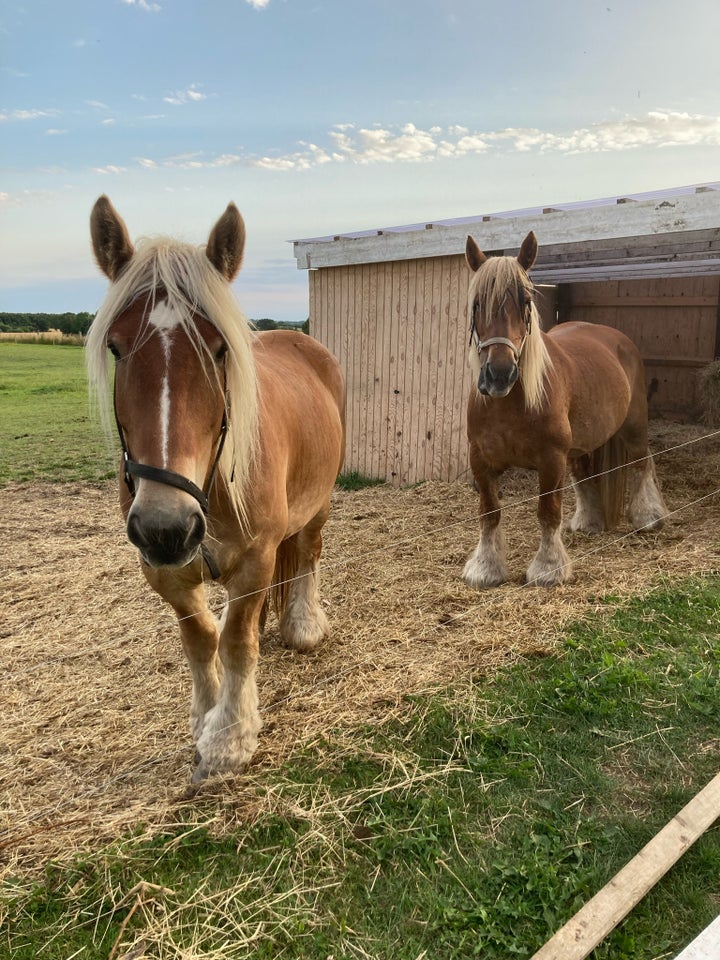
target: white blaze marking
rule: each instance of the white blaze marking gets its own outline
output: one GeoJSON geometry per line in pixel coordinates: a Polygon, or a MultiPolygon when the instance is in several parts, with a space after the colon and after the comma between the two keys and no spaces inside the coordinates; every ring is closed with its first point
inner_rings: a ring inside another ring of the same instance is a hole
{"type": "Polygon", "coordinates": [[[154,325],[159,332],[168,335],[180,322],[180,315],[170,306],[165,299],[155,305],[148,318],[148,323],[154,325]]]}
{"type": "Polygon", "coordinates": [[[168,463],[169,430],[170,416],[170,399],[169,376],[171,344],[173,332],[180,322],[180,316],[165,300],[155,305],[148,318],[148,324],[154,326],[160,335],[165,361],[165,370],[161,386],[160,397],[160,432],[163,461],[163,466],[167,469],[168,463]]]}

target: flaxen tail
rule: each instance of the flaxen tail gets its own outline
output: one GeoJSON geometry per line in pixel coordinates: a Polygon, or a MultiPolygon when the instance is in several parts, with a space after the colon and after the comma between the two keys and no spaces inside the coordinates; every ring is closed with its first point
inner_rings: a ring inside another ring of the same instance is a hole
{"type": "Polygon", "coordinates": [[[596,475],[606,530],[612,529],[619,523],[624,511],[627,481],[627,451],[624,443],[617,434],[590,455],[590,466],[592,475],[596,475]]]}
{"type": "Polygon", "coordinates": [[[286,608],[293,579],[297,574],[299,564],[295,535],[281,542],[277,550],[275,569],[272,583],[267,593],[260,620],[260,626],[263,630],[269,608],[273,609],[279,620],[286,608]]]}

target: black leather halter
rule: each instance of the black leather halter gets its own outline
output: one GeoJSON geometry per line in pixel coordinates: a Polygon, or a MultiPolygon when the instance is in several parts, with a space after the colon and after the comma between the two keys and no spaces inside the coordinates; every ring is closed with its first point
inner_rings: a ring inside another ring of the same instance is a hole
{"type": "MultiPolygon", "coordinates": [[[[204,515],[209,517],[209,498],[215,479],[220,459],[224,446],[228,428],[227,417],[228,406],[226,388],[222,422],[217,445],[217,449],[205,491],[192,481],[177,472],[140,463],[131,459],[121,423],[117,411],[116,387],[113,385],[113,406],[115,419],[123,454],[123,478],[132,499],[136,496],[136,486],[133,478],[146,479],[172,486],[189,494],[197,501],[204,515]]],[[[201,546],[201,554],[210,572],[212,579],[216,580],[220,577],[221,571],[204,542],[201,546]]]]}

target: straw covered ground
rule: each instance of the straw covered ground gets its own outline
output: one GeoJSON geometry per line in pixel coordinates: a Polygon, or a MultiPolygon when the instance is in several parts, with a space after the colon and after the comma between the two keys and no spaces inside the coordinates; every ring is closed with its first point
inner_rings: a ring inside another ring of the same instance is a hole
{"type": "Polygon", "coordinates": [[[105,846],[141,823],[148,834],[177,819],[209,823],[217,832],[247,821],[272,803],[271,791],[262,789],[269,770],[282,764],[297,748],[328,734],[340,740],[362,724],[380,724],[407,708],[402,698],[470,675],[491,677],[513,657],[549,651],[562,639],[564,624],[595,609],[609,610],[595,598],[643,593],[664,576],[673,579],[718,568],[718,499],[709,495],[720,485],[720,439],[705,428],[655,422],[652,441],[659,477],[671,516],[661,533],[630,537],[628,526],[593,539],[578,534],[565,537],[575,564],[575,581],[551,591],[521,586],[523,573],[537,545],[535,477],[520,471],[509,476],[502,492],[513,582],[483,595],[466,588],[459,575],[477,536],[477,498],[468,482],[430,483],[402,490],[383,487],[334,494],[334,509],[326,529],[321,592],[334,633],[315,654],[305,656],[283,649],[272,618],[262,644],[259,684],[264,723],[259,751],[248,774],[212,779],[195,792],[188,789],[194,750],[188,732],[189,680],[171,610],[146,586],[124,534],[113,484],[11,485],[0,491],[3,566],[0,665],[4,683],[3,749],[0,753],[0,875],[30,877],[47,862],[105,846]]]}

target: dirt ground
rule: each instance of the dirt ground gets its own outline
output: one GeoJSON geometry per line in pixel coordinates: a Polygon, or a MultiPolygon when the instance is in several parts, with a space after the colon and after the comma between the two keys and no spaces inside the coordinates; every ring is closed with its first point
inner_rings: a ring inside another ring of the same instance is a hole
{"type": "MultiPolygon", "coordinates": [[[[718,569],[720,436],[707,428],[654,422],[651,429],[659,479],[671,515],[660,533],[635,536],[627,526],[595,538],[569,533],[565,541],[575,564],[575,580],[551,591],[521,585],[538,540],[534,475],[519,471],[509,475],[502,494],[513,582],[483,594],[470,590],[460,578],[464,561],[476,544],[478,502],[469,482],[424,484],[404,491],[385,487],[335,494],[322,563],[322,593],[333,634],[313,655],[300,655],[282,647],[272,618],[262,644],[259,684],[264,723],[260,747],[248,774],[211,780],[197,793],[188,790],[194,751],[188,731],[189,681],[172,612],[146,585],[125,535],[116,501],[116,484],[12,485],[0,491],[0,542],[3,557],[0,667],[3,677],[3,729],[0,756],[0,876],[31,874],[50,859],[63,859],[78,850],[102,847],[140,823],[150,833],[192,809],[209,820],[245,821],[263,805],[262,778],[300,746],[334,730],[350,730],[358,724],[381,724],[403,709],[403,697],[472,674],[489,678],[517,655],[550,651],[561,639],[567,621],[607,607],[594,598],[643,593],[662,579],[718,569]]],[[[566,515],[572,510],[572,494],[567,494],[566,515]]],[[[213,588],[219,609],[224,598],[213,588]]]]}

